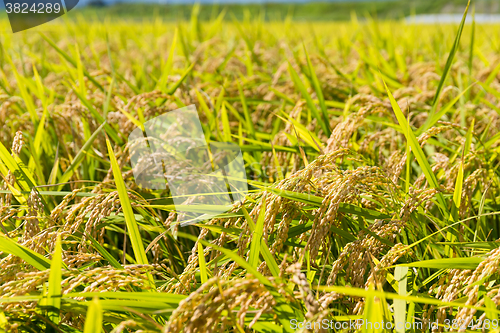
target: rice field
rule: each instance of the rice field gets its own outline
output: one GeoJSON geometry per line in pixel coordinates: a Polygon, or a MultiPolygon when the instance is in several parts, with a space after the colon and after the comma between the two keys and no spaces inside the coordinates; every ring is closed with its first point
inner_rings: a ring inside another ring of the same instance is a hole
{"type": "Polygon", "coordinates": [[[254,16],[232,22],[227,12],[210,21],[200,21],[195,6],[190,20],[171,23],[160,20],[128,21],[115,18],[99,22],[83,18],[61,20],[17,34],[0,35],[0,174],[0,332],[425,332],[498,332],[500,295],[500,88],[500,26],[477,24],[443,25],[409,25],[399,21],[381,21],[353,16],[350,22],[298,22],[288,19],[268,22],[254,16]],[[170,190],[149,190],[138,185],[133,175],[127,138],[134,129],[157,116],[194,103],[209,141],[237,143],[243,154],[250,192],[245,199],[215,218],[187,226],[179,225],[170,190]]]}

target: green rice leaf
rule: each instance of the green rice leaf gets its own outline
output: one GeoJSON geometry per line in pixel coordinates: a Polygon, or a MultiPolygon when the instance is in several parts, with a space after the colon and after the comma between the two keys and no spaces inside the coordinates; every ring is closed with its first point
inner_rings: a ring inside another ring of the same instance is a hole
{"type": "Polygon", "coordinates": [[[78,167],[81,163],[86,155],[86,153],[93,143],[101,131],[107,124],[106,120],[105,122],[101,124],[98,128],[90,137],[85,143],[74,158],[70,165],[59,179],[58,182],[60,183],[64,183],[68,181],[74,173],[74,172],[78,167]]]}
{"type": "Polygon", "coordinates": [[[497,310],[497,306],[495,302],[487,295],[485,295],[484,298],[484,304],[487,310],[485,312],[487,319],[498,322],[499,318],[498,313],[494,311],[497,310]]]}
{"type": "Polygon", "coordinates": [[[251,242],[250,247],[250,252],[248,261],[251,266],[256,269],[258,268],[259,255],[261,251],[260,246],[261,248],[261,240],[263,233],[263,229],[266,207],[266,198],[264,195],[261,200],[261,206],[254,232],[253,233],[251,242]]]}
{"type": "Polygon", "coordinates": [[[407,267],[433,268],[438,269],[474,269],[485,259],[477,257],[464,257],[462,258],[452,258],[438,259],[424,260],[406,264],[401,264],[396,266],[407,267]]]}
{"type": "Polygon", "coordinates": [[[32,123],[35,124],[39,119],[37,114],[35,108],[34,102],[27,89],[26,80],[22,75],[18,73],[17,69],[12,60],[10,56],[4,52],[2,53],[10,64],[13,72],[16,79],[19,90],[22,98],[26,106],[27,111],[29,112],[32,123]]]}
{"type": "Polygon", "coordinates": [[[59,323],[59,313],[61,305],[62,287],[61,288],[62,274],[62,255],[61,236],[58,234],[56,239],[55,250],[52,256],[48,285],[47,297],[44,303],[45,306],[49,307],[49,317],[55,324],[59,323]]]}
{"type": "Polygon", "coordinates": [[[429,114],[428,120],[432,118],[436,110],[439,100],[444,84],[451,69],[454,58],[456,53],[459,48],[460,41],[462,33],[465,23],[467,15],[468,10],[470,5],[470,0],[469,0],[465,10],[460,24],[452,47],[451,49],[446,63],[435,95],[432,104],[432,108],[429,114]]]}
{"type": "Polygon", "coordinates": [[[89,110],[93,117],[96,118],[99,123],[104,125],[105,130],[108,135],[118,144],[122,144],[123,142],[114,128],[109,125],[106,121],[103,116],[99,114],[99,113],[87,99],[79,93],[77,87],[73,87],[74,91],[73,91],[77,96],[85,107],[89,110]]]}
{"type": "Polygon", "coordinates": [[[271,282],[263,275],[259,272],[242,258],[232,251],[228,249],[212,244],[204,240],[199,239],[192,235],[182,232],[178,232],[178,236],[189,239],[196,242],[197,241],[206,247],[209,247],[221,252],[257,278],[261,283],[267,286],[272,286],[271,282]]]}
{"type": "MultiPolygon", "coordinates": [[[[408,296],[410,295],[404,296],[389,292],[374,290],[367,290],[363,288],[359,288],[339,286],[320,286],[316,289],[320,291],[331,292],[335,292],[342,294],[353,296],[366,298],[367,297],[381,297],[389,299],[399,299],[404,300],[408,302],[413,302],[417,303],[441,306],[448,307],[462,307],[466,308],[479,310],[483,311],[487,308],[465,304],[467,303],[455,302],[448,302],[426,296],[408,296]]],[[[493,312],[499,314],[500,310],[497,309],[493,312]]]]}
{"type": "Polygon", "coordinates": [[[103,258],[107,260],[109,264],[115,268],[119,269],[123,269],[123,267],[106,249],[96,240],[89,234],[87,232],[86,237],[90,242],[95,249],[103,256],[103,258]]]}
{"type": "MultiPolygon", "coordinates": [[[[55,43],[42,33],[40,33],[41,37],[51,45],[56,51],[58,53],[67,61],[76,68],[77,64],[75,60],[69,55],[57,46],[55,43]]],[[[103,92],[105,92],[104,88],[96,81],[94,77],[89,74],[86,70],[83,70],[84,75],[100,90],[103,92]]]]}
{"type": "Polygon", "coordinates": [[[199,244],[198,242],[198,257],[200,272],[202,285],[203,284],[208,280],[207,274],[207,270],[205,261],[205,257],[203,247],[200,242],[199,244]]]}
{"type": "Polygon", "coordinates": [[[268,246],[263,238],[261,238],[260,251],[266,263],[270,270],[272,275],[277,279],[280,275],[280,270],[278,265],[274,257],[270,251],[268,246]]]}
{"type": "Polygon", "coordinates": [[[102,300],[106,299],[123,300],[151,301],[156,301],[169,304],[177,304],[188,296],[185,295],[161,292],[145,293],[142,292],[124,291],[113,292],[109,291],[105,291],[103,292],[76,292],[65,294],[65,297],[72,298],[79,297],[90,298],[98,296],[102,300]]]}
{"type": "Polygon", "coordinates": [[[23,191],[31,191],[32,188],[37,186],[33,178],[25,166],[24,168],[20,160],[13,157],[11,155],[5,146],[0,142],[0,159],[7,167],[16,177],[16,181],[17,183],[23,191]]]}
{"type": "MultiPolygon", "coordinates": [[[[395,268],[394,279],[398,286],[398,294],[402,296],[407,296],[407,281],[408,267],[399,266],[395,268]]],[[[398,322],[404,323],[406,319],[406,301],[401,299],[395,299],[393,303],[394,313],[394,323],[400,323],[398,322]]],[[[404,329],[396,327],[396,332],[400,333],[404,333],[405,331],[404,329]]]]}
{"type": "Polygon", "coordinates": [[[184,72],[181,77],[173,86],[169,88],[168,93],[169,95],[173,95],[178,88],[184,81],[190,73],[194,67],[195,63],[192,63],[184,72]]]}
{"type": "Polygon", "coordinates": [[[173,60],[177,43],[178,37],[178,30],[176,27],[170,48],[167,60],[163,68],[162,69],[162,74],[158,83],[159,83],[160,89],[165,92],[167,91],[166,86],[167,86],[168,78],[172,73],[173,65],[173,60]]]}
{"type": "Polygon", "coordinates": [[[240,98],[242,105],[243,111],[245,118],[246,127],[248,131],[253,139],[256,139],[254,125],[250,114],[248,108],[245,96],[240,83],[238,81],[237,84],[240,98]]]}
{"type": "Polygon", "coordinates": [[[450,111],[452,107],[456,104],[465,93],[469,92],[473,84],[472,84],[463,91],[451,101],[442,108],[436,113],[432,115],[433,116],[429,115],[428,120],[417,130],[416,134],[418,135],[426,131],[437,123],[446,113],[450,111]]]}
{"type": "Polygon", "coordinates": [[[289,64],[288,68],[292,79],[295,85],[302,95],[306,101],[308,107],[316,119],[325,134],[330,132],[326,124],[323,117],[319,113],[310,95],[307,90],[302,81],[290,63],[289,64]]]}
{"type": "Polygon", "coordinates": [[[305,45],[303,45],[308,65],[311,78],[311,82],[317,95],[320,107],[322,113],[323,121],[326,126],[327,132],[325,133],[327,137],[330,137],[331,131],[329,124],[329,118],[326,105],[321,86],[311,62],[309,55],[306,50],[305,45]]]}
{"type": "MultiPolygon", "coordinates": [[[[400,108],[390,91],[385,83],[384,84],[391,103],[393,110],[400,125],[404,129],[408,129],[404,133],[409,144],[428,182],[431,187],[439,190],[439,185],[437,180],[422,149],[419,144],[414,134],[410,128],[406,118],[400,108]]],[[[441,209],[444,210],[445,216],[449,215],[445,201],[443,196],[440,192],[436,194],[437,199],[441,206],[441,209]]]]}
{"type": "MultiPolygon", "coordinates": [[[[215,250],[220,251],[243,268],[249,273],[253,275],[263,284],[268,288],[272,288],[272,283],[264,276],[242,258],[232,251],[228,249],[215,245],[200,239],[192,235],[181,232],[178,232],[178,236],[189,239],[196,242],[196,241],[201,242],[204,246],[213,248],[215,250]]],[[[282,295],[272,289],[269,290],[277,302],[276,311],[278,314],[278,318],[282,324],[283,329],[287,332],[293,332],[289,325],[289,318],[294,317],[300,320],[303,318],[303,314],[295,312],[289,304],[287,300],[283,299],[282,295]]]]}
{"type": "Polygon", "coordinates": [[[18,257],[22,259],[29,264],[33,266],[39,270],[44,270],[49,269],[51,265],[51,261],[38,253],[17,243],[13,240],[2,234],[0,234],[0,251],[11,254],[18,257]]]}
{"type": "MultiPolygon", "coordinates": [[[[320,197],[310,194],[301,193],[290,191],[278,189],[271,187],[261,186],[257,184],[253,184],[254,186],[259,187],[273,193],[285,198],[319,207],[322,205],[324,199],[320,197]]],[[[360,207],[351,204],[343,203],[339,203],[339,210],[340,212],[352,214],[360,216],[371,219],[383,219],[390,218],[390,215],[378,212],[374,210],[360,207]]]]}
{"type": "Polygon", "coordinates": [[[85,319],[85,324],[83,333],[98,333],[102,332],[103,310],[98,297],[96,295],[88,307],[87,313],[85,319]]]}
{"type": "Polygon", "coordinates": [[[495,241],[489,242],[479,242],[475,241],[477,242],[439,242],[436,244],[451,245],[458,246],[462,248],[472,248],[477,249],[492,250],[497,248],[500,247],[500,242],[495,241]]]}
{"type": "MultiPolygon", "coordinates": [[[[143,245],[142,239],[139,230],[128,195],[118,162],[117,161],[110,143],[106,137],[106,142],[111,165],[121,204],[126,223],[127,229],[132,246],[136,262],[139,264],[148,264],[147,257],[143,245]]],[[[151,275],[147,274],[153,288],[154,286],[154,281],[151,275]]]]}
{"type": "Polygon", "coordinates": [[[8,323],[7,319],[3,311],[0,311],[0,330],[1,328],[2,332],[6,332],[4,330],[6,327],[8,323]]]}

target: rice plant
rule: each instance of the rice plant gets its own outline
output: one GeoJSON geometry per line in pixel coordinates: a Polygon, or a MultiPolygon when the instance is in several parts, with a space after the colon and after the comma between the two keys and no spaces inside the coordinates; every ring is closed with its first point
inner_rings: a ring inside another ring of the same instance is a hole
{"type": "Polygon", "coordinates": [[[188,22],[107,20],[101,22],[82,17],[59,21],[14,35],[2,34],[0,60],[0,174],[0,332],[284,332],[303,331],[386,332],[498,331],[500,292],[500,99],[499,30],[497,25],[415,25],[353,16],[351,22],[294,22],[288,18],[269,22],[255,16],[233,21],[225,11],[211,21],[199,20],[196,5],[188,22]],[[134,179],[127,139],[132,130],[159,115],[195,103],[209,140],[238,144],[243,154],[250,191],[243,201],[235,203],[228,212],[193,225],[180,226],[170,190],[143,189],[134,179]]]}

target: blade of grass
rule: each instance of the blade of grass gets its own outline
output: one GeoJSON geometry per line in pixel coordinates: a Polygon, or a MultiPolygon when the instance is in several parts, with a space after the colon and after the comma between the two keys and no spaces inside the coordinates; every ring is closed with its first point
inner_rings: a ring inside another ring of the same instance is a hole
{"type": "Polygon", "coordinates": [[[440,80],[436,93],[432,102],[432,107],[427,120],[426,123],[432,118],[437,108],[438,102],[446,80],[451,69],[454,58],[457,51],[459,47],[461,37],[465,23],[467,15],[468,10],[470,5],[470,0],[469,0],[465,10],[454,41],[453,45],[451,49],[440,80]]]}
{"type": "MultiPolygon", "coordinates": [[[[338,286],[321,286],[316,289],[319,291],[332,292],[336,292],[342,294],[359,297],[383,297],[389,299],[401,299],[410,302],[448,307],[461,307],[479,310],[484,311],[487,309],[484,307],[480,307],[467,304],[455,301],[451,302],[444,301],[426,296],[404,296],[389,292],[374,290],[368,290],[361,288],[338,286]]],[[[500,310],[496,309],[489,311],[494,311],[494,313],[500,314],[500,310]]]]}
{"type": "Polygon", "coordinates": [[[127,117],[136,127],[141,128],[142,131],[145,132],[144,125],[141,121],[137,119],[131,114],[120,107],[118,107],[119,111],[127,117]]]}
{"type": "Polygon", "coordinates": [[[453,199],[454,205],[452,209],[452,214],[455,221],[458,221],[458,211],[460,207],[461,203],[462,190],[463,186],[464,172],[464,157],[468,154],[472,140],[474,124],[474,120],[473,120],[469,129],[466,135],[466,140],[462,152],[462,156],[455,184],[454,194],[453,195],[453,199]]]}
{"type": "Polygon", "coordinates": [[[86,237],[95,249],[96,250],[103,256],[103,258],[107,260],[109,264],[115,268],[119,269],[123,269],[123,267],[106,249],[96,240],[88,233],[86,233],[86,237]]]}
{"type": "Polygon", "coordinates": [[[210,110],[207,104],[203,98],[201,93],[199,89],[196,89],[195,92],[197,96],[198,101],[202,110],[203,110],[206,117],[207,117],[208,123],[208,127],[210,130],[214,129],[215,125],[215,120],[213,114],[210,110]]]}
{"type": "Polygon", "coordinates": [[[73,91],[77,96],[85,107],[89,110],[92,115],[100,124],[104,124],[104,127],[106,132],[116,143],[121,144],[123,143],[115,129],[108,124],[102,115],[99,114],[99,113],[86,98],[79,93],[77,87],[73,86],[73,91]]]}
{"type": "Polygon", "coordinates": [[[81,95],[86,98],[86,88],[84,78],[84,70],[83,65],[81,60],[80,51],[77,43],[75,44],[76,54],[77,73],[78,81],[78,87],[81,95]]]}
{"type": "Polygon", "coordinates": [[[242,105],[244,115],[247,129],[253,139],[256,139],[256,137],[254,125],[250,114],[248,108],[245,96],[243,90],[238,80],[237,83],[240,98],[242,105]]]}
{"type": "MultiPolygon", "coordinates": [[[[474,53],[475,41],[476,24],[475,15],[475,4],[473,4],[472,11],[472,18],[471,33],[471,37],[469,45],[469,53],[468,66],[469,74],[468,72],[469,78],[469,85],[472,84],[473,74],[472,76],[473,66],[474,53]]],[[[466,100],[470,100],[470,91],[469,91],[466,96],[466,100]]]]}
{"type": "MultiPolygon", "coordinates": [[[[488,76],[484,83],[481,83],[481,86],[486,89],[486,87],[490,87],[491,83],[495,80],[497,76],[500,71],[500,62],[492,71],[488,76]]],[[[475,97],[473,101],[474,104],[478,104],[481,99],[482,99],[484,95],[484,91],[479,91],[477,95],[475,97]]]]}
{"type": "Polygon", "coordinates": [[[203,247],[200,242],[199,244],[198,242],[198,256],[200,272],[201,279],[201,283],[204,284],[208,279],[207,274],[207,270],[206,265],[204,252],[203,247]]]}
{"type": "Polygon", "coordinates": [[[470,88],[476,83],[473,83],[463,91],[456,97],[445,106],[444,107],[440,109],[440,111],[436,113],[431,116],[429,115],[428,121],[427,121],[416,131],[416,135],[419,135],[426,131],[437,123],[441,118],[444,115],[455,105],[464,94],[470,91],[470,88]]]}
{"type": "MultiPolygon", "coordinates": [[[[322,205],[324,199],[320,197],[310,194],[301,193],[290,191],[278,189],[271,187],[262,186],[255,183],[251,185],[253,185],[262,189],[273,193],[285,198],[319,207],[322,205]]],[[[351,204],[341,203],[339,205],[339,211],[345,213],[353,214],[364,217],[370,219],[383,219],[390,218],[390,215],[378,212],[374,210],[360,207],[351,204]]]]}
{"type": "Polygon", "coordinates": [[[261,238],[261,241],[260,250],[265,261],[270,270],[272,275],[277,279],[280,275],[280,270],[278,265],[275,259],[270,251],[268,246],[263,238],[261,238]]]}
{"type": "Polygon", "coordinates": [[[485,259],[478,257],[465,257],[461,258],[452,258],[436,259],[424,260],[406,264],[400,264],[395,267],[418,267],[423,268],[446,269],[474,269],[485,259]]]}
{"type": "MultiPolygon", "coordinates": [[[[462,191],[463,187],[464,175],[464,158],[468,153],[472,140],[474,124],[474,119],[466,135],[466,139],[462,151],[462,157],[460,162],[453,195],[453,204],[449,220],[452,222],[459,220],[459,211],[461,204],[462,191]]],[[[449,229],[447,232],[447,238],[446,238],[448,242],[456,242],[456,236],[452,234],[452,233],[449,229]]],[[[453,255],[451,246],[446,245],[445,248],[445,252],[447,256],[452,257],[453,255]]]]}
{"type": "Polygon", "coordinates": [[[85,156],[87,151],[92,145],[97,136],[101,131],[107,124],[106,120],[105,122],[101,124],[98,128],[90,137],[87,141],[79,151],[69,166],[64,173],[58,180],[59,183],[66,183],[70,179],[74,172],[82,162],[85,156]]]}
{"type": "MultiPolygon", "coordinates": [[[[404,132],[405,136],[426,178],[429,183],[430,187],[434,188],[439,190],[439,185],[437,180],[422,149],[419,144],[413,132],[409,127],[407,120],[393,96],[384,81],[385,87],[390,100],[391,105],[401,128],[409,130],[404,132]]],[[[438,192],[436,196],[444,215],[448,218],[449,213],[443,196],[441,192],[438,192]]]]}
{"type": "Polygon", "coordinates": [[[185,71],[182,75],[180,79],[169,89],[168,88],[168,93],[169,95],[173,95],[178,88],[186,78],[192,70],[194,67],[195,63],[192,63],[185,71]]]}
{"type": "Polygon", "coordinates": [[[278,314],[278,319],[283,324],[283,329],[287,332],[293,332],[289,325],[289,318],[292,316],[297,316],[297,319],[301,320],[304,315],[294,310],[289,304],[288,300],[284,300],[282,295],[272,289],[273,285],[268,279],[254,268],[242,258],[232,251],[228,249],[212,244],[204,240],[199,239],[192,235],[178,231],[178,236],[189,239],[195,242],[201,242],[205,246],[221,252],[257,278],[260,282],[270,289],[271,294],[277,300],[276,311],[278,314]]]}
{"type": "Polygon", "coordinates": [[[64,296],[69,298],[82,297],[86,298],[98,296],[101,300],[106,299],[127,300],[150,301],[156,301],[169,304],[177,304],[181,301],[188,297],[186,295],[162,292],[148,293],[128,291],[118,291],[116,292],[105,291],[101,292],[76,292],[65,294],[64,296]]]}
{"type": "Polygon", "coordinates": [[[109,86],[105,102],[103,106],[103,114],[104,118],[106,118],[108,113],[112,95],[113,90],[116,80],[114,76],[113,77],[109,86]]]}
{"type": "Polygon", "coordinates": [[[321,86],[311,62],[309,55],[304,44],[303,46],[307,61],[311,78],[311,82],[314,89],[316,93],[322,113],[323,118],[323,122],[325,123],[327,131],[325,134],[330,138],[331,130],[329,124],[329,119],[326,105],[321,86]]]}
{"type": "Polygon", "coordinates": [[[260,246],[261,248],[261,240],[263,233],[263,229],[266,206],[266,198],[264,195],[261,200],[262,200],[261,208],[257,220],[255,229],[253,233],[251,242],[250,247],[250,252],[248,261],[250,265],[256,269],[258,268],[259,255],[261,251],[260,246]]]}
{"type": "Polygon", "coordinates": [[[272,286],[271,282],[263,275],[241,257],[235,253],[231,250],[215,245],[204,240],[199,239],[192,235],[182,232],[178,232],[178,236],[189,239],[196,242],[197,241],[206,247],[209,247],[213,249],[221,252],[245,269],[251,274],[255,276],[261,283],[267,286],[272,286]]]}
{"type": "Polygon", "coordinates": [[[62,288],[61,284],[62,278],[62,253],[61,236],[58,234],[56,239],[55,250],[52,256],[49,278],[48,283],[48,289],[46,301],[44,303],[49,309],[49,318],[56,324],[58,324],[60,319],[59,317],[59,313],[61,305],[62,288]]]}
{"type": "MultiPolygon", "coordinates": [[[[399,295],[403,296],[407,296],[407,279],[408,267],[397,266],[395,270],[394,277],[395,281],[398,285],[398,289],[397,291],[399,295]]],[[[405,322],[406,318],[406,301],[399,299],[395,299],[393,303],[394,311],[394,323],[402,322],[401,323],[405,322]]],[[[396,327],[396,333],[404,333],[405,331],[404,329],[396,327]]]]}
{"type": "Polygon", "coordinates": [[[272,145],[272,141],[269,142],[271,142],[272,152],[273,158],[275,163],[277,175],[277,180],[279,181],[283,180],[285,176],[282,171],[281,164],[280,166],[279,160],[276,154],[276,151],[273,144],[272,145]]]}
{"type": "MultiPolygon", "coordinates": [[[[147,265],[148,263],[147,257],[143,245],[142,239],[139,230],[127,192],[124,181],[122,177],[121,171],[108,138],[106,138],[106,142],[111,165],[121,204],[125,220],[136,262],[139,264],[147,265]]],[[[148,277],[153,288],[154,286],[154,281],[151,275],[148,272],[148,277]]]]}
{"type": "Polygon", "coordinates": [[[311,147],[319,152],[323,149],[325,148],[319,139],[315,134],[310,132],[307,128],[296,120],[291,117],[287,114],[283,112],[281,113],[288,118],[288,120],[282,118],[286,122],[290,121],[295,129],[298,136],[299,137],[311,147]]]}
{"type": "Polygon", "coordinates": [[[0,142],[0,159],[7,167],[16,177],[16,181],[19,185],[23,191],[30,191],[32,187],[36,187],[36,183],[29,173],[27,169],[22,167],[22,165],[19,165],[18,161],[22,162],[14,157],[13,158],[5,146],[0,142]]]}
{"type": "Polygon", "coordinates": [[[227,114],[227,110],[225,104],[223,103],[220,110],[221,114],[221,120],[223,127],[223,131],[222,136],[223,134],[223,140],[226,142],[231,142],[231,127],[229,123],[229,119],[227,114]]]}
{"type": "Polygon", "coordinates": [[[3,311],[0,311],[0,332],[5,333],[4,329],[5,329],[8,323],[7,319],[3,311]]]}
{"type": "Polygon", "coordinates": [[[0,251],[11,254],[20,258],[29,264],[42,271],[49,269],[51,265],[51,261],[40,254],[35,252],[30,249],[18,244],[15,241],[0,233],[0,251]]]}
{"type": "Polygon", "coordinates": [[[32,123],[35,124],[37,123],[39,119],[34,105],[33,100],[29,93],[27,89],[26,80],[20,73],[18,73],[17,69],[12,61],[11,57],[7,53],[3,53],[10,64],[13,72],[16,79],[18,88],[27,110],[29,112],[32,123]]]}
{"type": "MultiPolygon", "coordinates": [[[[51,45],[56,51],[59,54],[67,61],[76,68],[77,68],[77,64],[75,60],[69,55],[57,46],[55,43],[42,33],[40,33],[41,37],[51,45]]],[[[105,93],[105,89],[97,82],[93,76],[91,76],[84,68],[83,72],[86,77],[100,90],[105,93]]]]}
{"type": "MultiPolygon", "coordinates": [[[[261,242],[260,249],[264,259],[274,277],[279,277],[280,272],[279,267],[268,247],[264,239],[262,238],[261,237],[261,242]]],[[[255,230],[255,224],[244,206],[242,206],[242,211],[249,226],[251,231],[254,232],[255,230]]]]}
{"type": "Polygon", "coordinates": [[[159,82],[160,90],[166,92],[167,88],[168,76],[171,75],[172,70],[173,66],[173,59],[175,52],[176,47],[178,38],[178,30],[176,27],[174,34],[171,45],[169,51],[168,57],[166,62],[164,68],[162,68],[162,75],[160,78],[159,82]]]}
{"type": "Polygon", "coordinates": [[[495,320],[497,323],[499,318],[498,314],[494,310],[498,309],[496,304],[491,298],[486,295],[484,297],[484,304],[487,309],[485,312],[487,318],[492,321],[495,320]]]}
{"type": "Polygon", "coordinates": [[[102,330],[103,311],[98,296],[94,296],[94,297],[87,310],[85,324],[83,333],[100,333],[102,330]]]}
{"type": "MultiPolygon", "coordinates": [[[[28,165],[28,170],[32,171],[39,170],[39,163],[35,162],[39,159],[43,149],[42,143],[42,139],[47,139],[47,136],[45,136],[45,124],[46,118],[48,114],[48,108],[44,107],[43,113],[39,123],[36,131],[35,138],[32,149],[32,155],[29,160],[28,165]]],[[[43,176],[43,172],[38,172],[39,181],[41,180],[43,185],[45,184],[45,180],[43,176]]]]}
{"type": "MultiPolygon", "coordinates": [[[[4,181],[4,183],[12,194],[13,194],[16,199],[21,205],[25,205],[27,204],[27,200],[26,198],[21,191],[20,191],[14,186],[10,184],[10,183],[2,173],[1,176],[4,181]]],[[[27,194],[29,193],[24,193],[27,194]]]]}
{"type": "Polygon", "coordinates": [[[323,117],[319,113],[311,97],[299,76],[290,63],[289,64],[288,69],[294,83],[297,89],[299,90],[306,101],[308,107],[313,114],[325,134],[330,132],[327,125],[326,125],[323,117]]]}

